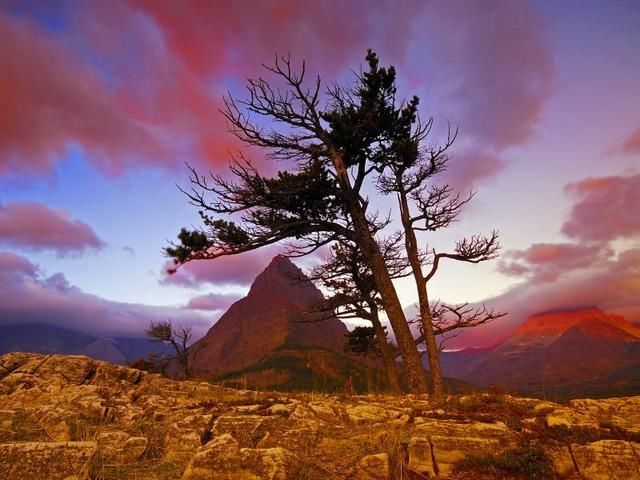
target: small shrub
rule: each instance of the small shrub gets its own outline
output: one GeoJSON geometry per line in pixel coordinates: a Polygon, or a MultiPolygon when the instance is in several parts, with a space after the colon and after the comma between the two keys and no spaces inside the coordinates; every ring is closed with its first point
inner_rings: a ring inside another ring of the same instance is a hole
{"type": "Polygon", "coordinates": [[[454,473],[486,473],[497,479],[502,478],[522,478],[528,480],[539,480],[552,479],[556,476],[550,459],[541,447],[536,445],[526,444],[498,454],[471,455],[456,463],[454,473]]]}

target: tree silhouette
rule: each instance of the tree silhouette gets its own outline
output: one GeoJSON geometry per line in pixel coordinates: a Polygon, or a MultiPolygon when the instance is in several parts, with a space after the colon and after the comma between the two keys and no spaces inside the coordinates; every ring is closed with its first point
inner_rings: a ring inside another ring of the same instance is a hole
{"type": "Polygon", "coordinates": [[[176,358],[181,368],[183,377],[190,378],[190,368],[188,356],[188,346],[192,336],[192,327],[182,326],[174,328],[171,321],[167,320],[155,322],[152,320],[149,325],[145,330],[145,334],[153,341],[166,343],[172,346],[176,353],[176,358]]]}
{"type": "Polygon", "coordinates": [[[417,96],[406,104],[396,105],[395,68],[379,68],[377,55],[370,51],[367,55],[368,70],[358,75],[354,87],[331,86],[327,90],[328,103],[324,109],[320,108],[321,81],[318,76],[310,87],[306,87],[304,62],[299,72],[294,72],[289,58],[276,58],[275,64],[267,69],[285,86],[281,89],[261,78],[249,80],[247,86],[249,94],[246,100],[225,99],[225,115],[234,134],[246,144],[266,149],[271,158],[289,161],[290,170],[271,178],[264,178],[249,161],[241,156],[234,159],[231,169],[234,179],[230,182],[218,175],[202,176],[191,168],[192,189],[185,192],[191,202],[198,207],[205,228],[198,230],[181,229],[179,243],[165,249],[178,265],[194,259],[213,259],[221,256],[238,254],[285,240],[295,240],[289,247],[297,254],[304,254],[340,239],[356,244],[370,270],[380,296],[380,300],[393,329],[406,370],[410,390],[419,394],[427,391],[426,377],[409,326],[375,235],[381,224],[363,192],[364,182],[380,170],[384,158],[409,154],[416,145],[404,143],[404,135],[416,123],[417,96]],[[276,125],[267,128],[255,119],[266,118],[276,125]]]}

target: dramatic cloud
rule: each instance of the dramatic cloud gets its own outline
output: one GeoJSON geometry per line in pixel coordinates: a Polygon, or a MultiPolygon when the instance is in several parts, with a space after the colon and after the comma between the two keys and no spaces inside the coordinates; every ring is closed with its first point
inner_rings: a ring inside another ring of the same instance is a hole
{"type": "Polygon", "coordinates": [[[284,248],[280,246],[271,246],[237,255],[221,257],[214,260],[200,260],[192,261],[182,266],[173,274],[169,275],[166,271],[174,266],[171,261],[167,262],[163,268],[164,276],[160,283],[170,285],[179,285],[185,287],[198,287],[206,285],[227,285],[246,286],[250,285],[256,276],[269,264],[273,257],[282,252],[284,248]]]}
{"type": "Polygon", "coordinates": [[[169,319],[178,324],[193,325],[195,337],[203,334],[214,323],[208,316],[180,308],[161,307],[113,302],[85,293],[68,283],[63,274],[59,273],[47,277],[41,270],[24,257],[0,251],[0,325],[27,323],[44,323],[77,330],[98,335],[134,335],[141,336],[149,322],[169,319]]]}
{"type": "Polygon", "coordinates": [[[190,299],[186,306],[187,309],[208,310],[218,311],[221,310],[225,310],[233,303],[243,297],[241,295],[233,294],[218,294],[213,293],[199,296],[190,299]]]}
{"type": "Polygon", "coordinates": [[[88,249],[100,249],[105,245],[86,223],[72,219],[68,213],[63,210],[56,210],[39,203],[28,202],[0,205],[0,245],[10,246],[16,248],[37,250],[42,249],[52,250],[61,255],[72,253],[81,253],[88,249]]]}
{"type": "MultiPolygon", "coordinates": [[[[0,12],[0,68],[4,73],[0,87],[0,175],[49,171],[72,143],[82,146],[89,161],[108,174],[118,174],[129,168],[145,166],[181,168],[184,158],[202,166],[226,166],[230,152],[240,145],[229,133],[219,110],[224,92],[242,85],[248,75],[262,74],[261,65],[271,60],[275,52],[292,52],[297,59],[305,58],[314,72],[333,75],[361,59],[375,36],[384,50],[395,58],[401,58],[412,34],[409,24],[420,3],[411,1],[399,8],[387,1],[371,7],[367,2],[266,2],[230,2],[223,7],[215,2],[130,2],[82,2],[71,8],[60,8],[65,22],[64,32],[50,31],[24,17],[0,12]]],[[[30,9],[26,6],[16,6],[17,11],[30,9]]]]}
{"type": "Polygon", "coordinates": [[[458,146],[455,150],[456,158],[446,176],[448,181],[465,190],[501,171],[507,163],[502,152],[509,147],[523,144],[531,139],[544,106],[551,95],[555,69],[552,52],[546,37],[546,29],[535,10],[524,0],[508,2],[493,0],[488,2],[435,0],[429,3],[424,15],[426,43],[433,59],[424,66],[433,80],[428,85],[435,89],[440,112],[460,128],[458,146]]]}
{"type": "Polygon", "coordinates": [[[565,188],[565,192],[575,201],[568,218],[562,226],[562,232],[570,237],[582,240],[607,241],[619,238],[626,238],[640,234],[640,174],[628,176],[616,176],[591,178],[568,184],[565,188]]]}
{"type": "Polygon", "coordinates": [[[544,37],[544,29],[531,7],[523,1],[507,2],[493,1],[490,7],[467,0],[452,2],[436,1],[379,2],[330,0],[323,2],[271,1],[203,2],[192,0],[177,3],[134,0],[118,2],[83,2],[63,10],[64,31],[47,31],[43,26],[19,16],[0,14],[0,68],[6,73],[0,91],[0,175],[31,171],[47,173],[72,143],[84,148],[87,160],[108,174],[118,174],[126,169],[152,166],[179,169],[186,158],[200,167],[223,168],[232,152],[242,146],[230,135],[218,110],[225,91],[238,92],[246,77],[265,73],[260,66],[271,61],[275,52],[292,53],[295,58],[306,60],[310,73],[320,73],[327,82],[348,78],[350,70],[363,63],[365,49],[374,46],[385,63],[394,63],[411,81],[410,65],[422,65],[428,72],[429,88],[447,108],[443,113],[462,127],[467,149],[459,152],[466,160],[456,167],[464,187],[498,172],[504,162],[500,157],[501,149],[528,141],[550,89],[553,65],[544,37]],[[415,43],[438,46],[414,59],[407,56],[415,43]]]}
{"type": "Polygon", "coordinates": [[[274,2],[266,0],[226,2],[223,8],[219,3],[188,0],[177,3],[148,0],[131,0],[130,4],[142,9],[154,18],[166,34],[171,51],[196,75],[213,77],[232,74],[260,73],[260,65],[271,60],[275,53],[284,54],[291,51],[297,57],[306,59],[315,72],[337,73],[346,66],[351,67],[352,59],[362,57],[375,38],[387,55],[401,56],[410,41],[412,17],[422,8],[421,2],[410,1],[399,4],[393,1],[371,2],[360,0],[345,2],[334,0],[319,2],[292,0],[274,2]]]}
{"type": "Polygon", "coordinates": [[[584,245],[565,243],[538,243],[531,245],[528,249],[519,251],[509,251],[504,254],[498,264],[498,270],[507,275],[518,277],[526,277],[536,282],[547,282],[554,281],[559,277],[574,270],[592,266],[611,257],[614,253],[608,246],[599,244],[591,245],[584,245]]]}
{"type": "Polygon", "coordinates": [[[78,144],[84,148],[93,162],[105,171],[116,172],[128,164],[144,158],[166,159],[149,125],[137,120],[122,109],[117,97],[94,68],[71,53],[65,44],[52,34],[47,33],[33,24],[0,13],[0,102],[0,175],[11,173],[48,171],[59,156],[63,155],[70,144],[78,144]]]}
{"type": "MultiPolygon", "coordinates": [[[[534,9],[523,0],[508,2],[497,0],[482,3],[471,0],[453,1],[439,0],[431,3],[426,13],[426,22],[434,38],[443,38],[447,41],[435,42],[433,48],[436,82],[448,84],[449,96],[444,101],[455,104],[456,122],[461,126],[463,135],[472,135],[484,143],[499,149],[524,142],[530,139],[543,107],[550,95],[554,69],[553,57],[545,36],[545,28],[534,9]]],[[[445,87],[438,85],[444,91],[445,87]]]]}

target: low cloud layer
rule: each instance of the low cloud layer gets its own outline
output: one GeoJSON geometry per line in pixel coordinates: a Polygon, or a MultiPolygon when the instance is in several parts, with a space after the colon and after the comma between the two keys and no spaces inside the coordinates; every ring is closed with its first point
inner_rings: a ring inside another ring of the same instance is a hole
{"type": "Polygon", "coordinates": [[[512,288],[503,294],[486,300],[486,304],[501,311],[508,312],[508,316],[489,325],[470,330],[448,344],[447,347],[478,346],[489,346],[510,333],[520,323],[530,315],[545,311],[567,309],[590,305],[596,305],[606,312],[620,314],[630,321],[640,324],[640,252],[640,248],[634,248],[622,252],[616,257],[600,264],[597,268],[589,268],[578,270],[564,276],[553,282],[543,282],[527,281],[512,288]]]}
{"type": "Polygon", "coordinates": [[[502,255],[497,267],[500,272],[507,275],[517,277],[526,277],[535,282],[548,282],[556,280],[560,276],[570,273],[574,270],[598,264],[612,256],[613,252],[608,246],[600,244],[588,245],[582,245],[566,243],[538,243],[532,245],[524,251],[509,251],[502,255]]]}
{"type": "Polygon", "coordinates": [[[180,308],[158,307],[109,301],[94,295],[87,294],[67,281],[63,274],[59,273],[48,276],[25,257],[8,252],[0,252],[0,325],[35,323],[44,323],[77,330],[97,335],[118,335],[143,336],[145,328],[151,320],[157,321],[169,319],[176,324],[193,325],[195,337],[203,335],[213,322],[211,316],[180,308]]]}
{"type": "Polygon", "coordinates": [[[60,255],[73,254],[79,254],[89,250],[98,250],[104,247],[104,243],[97,235],[90,226],[81,221],[72,219],[69,213],[63,210],[52,209],[43,204],[32,202],[19,202],[0,205],[0,245],[31,250],[51,250],[60,255]]]}

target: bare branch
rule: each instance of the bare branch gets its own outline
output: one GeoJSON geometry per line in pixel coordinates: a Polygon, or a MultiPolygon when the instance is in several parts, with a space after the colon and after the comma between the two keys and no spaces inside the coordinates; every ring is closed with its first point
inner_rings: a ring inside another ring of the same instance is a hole
{"type": "Polygon", "coordinates": [[[444,258],[476,264],[496,258],[501,247],[498,240],[498,232],[494,230],[488,237],[483,235],[475,235],[469,238],[462,239],[456,243],[454,253],[433,253],[432,266],[430,271],[425,277],[425,282],[428,282],[435,274],[439,266],[440,260],[444,258]]]}

